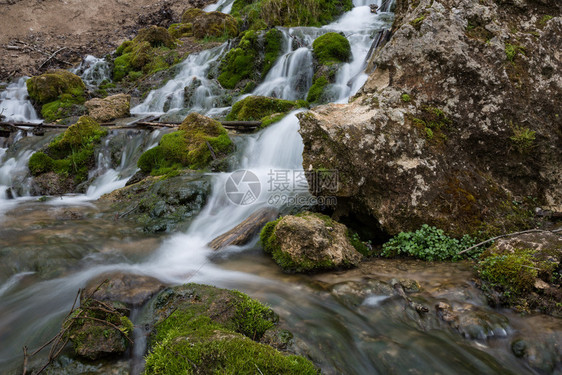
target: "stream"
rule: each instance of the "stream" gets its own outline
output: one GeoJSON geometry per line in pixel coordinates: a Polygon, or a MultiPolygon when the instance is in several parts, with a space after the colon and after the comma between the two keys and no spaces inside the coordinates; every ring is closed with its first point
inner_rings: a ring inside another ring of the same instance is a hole
{"type": "MultiPolygon", "coordinates": [[[[315,275],[290,275],[282,273],[277,265],[261,251],[256,239],[244,247],[231,247],[217,253],[205,246],[212,239],[234,227],[258,209],[272,205],[280,207],[293,200],[312,201],[307,189],[294,189],[280,202],[270,184],[272,173],[302,170],[302,140],[298,132],[299,123],[294,110],[279,122],[255,134],[240,136],[238,160],[233,170],[250,171],[260,186],[250,204],[235,204],[225,190],[232,173],[212,173],[212,192],[205,207],[185,232],[157,234],[142,233],[128,223],[103,215],[103,203],[96,200],[103,195],[122,187],[136,171],[136,162],[142,153],[157,144],[163,131],[112,131],[101,147],[95,170],[89,174],[93,182],[83,193],[43,199],[31,196],[27,163],[32,154],[53,139],[57,132],[48,132],[44,137],[16,135],[8,141],[0,137],[0,373],[14,373],[22,359],[22,347],[37,348],[59,331],[62,319],[70,309],[78,289],[100,274],[115,271],[153,276],[170,285],[195,282],[240,290],[270,305],[294,334],[297,351],[309,357],[327,374],[525,374],[562,373],[556,351],[540,346],[542,342],[562,342],[562,328],[558,319],[546,316],[523,317],[509,311],[490,308],[472,280],[471,263],[430,263],[406,260],[369,260],[354,270],[315,275]],[[411,297],[431,309],[422,316],[406,308],[403,300],[391,291],[394,279],[416,281],[422,287],[411,297]],[[453,327],[437,317],[434,305],[443,301],[467,316],[464,326],[453,327]],[[536,355],[533,361],[516,358],[510,346],[520,337],[536,343],[536,355]],[[112,148],[121,144],[118,167],[111,167],[112,148]]],[[[346,103],[366,82],[366,59],[376,33],[390,26],[394,17],[388,8],[372,14],[368,5],[382,6],[382,0],[355,0],[353,9],[331,24],[320,28],[307,27],[281,28],[284,39],[284,51],[263,81],[252,93],[291,100],[304,99],[313,78],[311,44],[315,38],[329,31],[343,32],[351,43],[353,59],[342,66],[329,90],[333,102],[346,103]]],[[[224,90],[206,75],[228,50],[226,43],[213,49],[190,55],[179,67],[178,74],[159,89],[151,91],[144,101],[130,110],[137,116],[162,115],[166,118],[183,117],[192,112],[218,117],[228,113],[229,107],[220,105],[224,90]],[[185,100],[186,86],[193,94],[185,100]]],[[[18,121],[41,121],[26,98],[25,77],[0,92],[0,106],[9,118],[18,121]]],[[[88,57],[75,73],[82,76],[88,85],[100,84],[110,73],[104,60],[88,57]]],[[[233,1],[221,1],[205,9],[229,12],[233,1]]],[[[290,173],[288,182],[296,186],[297,173],[290,173]]],[[[132,366],[132,373],[139,373],[138,366],[132,366]]]]}

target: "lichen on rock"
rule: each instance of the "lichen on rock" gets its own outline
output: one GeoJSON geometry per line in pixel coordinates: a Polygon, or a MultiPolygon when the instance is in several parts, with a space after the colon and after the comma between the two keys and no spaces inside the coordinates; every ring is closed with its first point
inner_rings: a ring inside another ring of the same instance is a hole
{"type": "Polygon", "coordinates": [[[125,94],[117,94],[115,95],[109,96],[103,99],[95,98],[88,101],[84,104],[90,117],[99,122],[106,122],[115,119],[129,116],[131,95],[125,94]]]}

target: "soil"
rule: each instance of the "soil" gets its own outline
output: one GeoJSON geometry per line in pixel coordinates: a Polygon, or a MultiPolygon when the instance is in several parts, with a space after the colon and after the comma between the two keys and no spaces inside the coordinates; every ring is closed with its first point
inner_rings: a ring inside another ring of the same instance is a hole
{"type": "Polygon", "coordinates": [[[96,0],[92,1],[80,0],[0,0],[0,82],[24,76],[36,75],[53,68],[69,68],[79,63],[85,55],[103,56],[111,52],[125,40],[133,38],[139,29],[152,25],[167,27],[174,22],[178,23],[184,10],[191,7],[201,8],[215,1],[211,0],[96,0]]]}

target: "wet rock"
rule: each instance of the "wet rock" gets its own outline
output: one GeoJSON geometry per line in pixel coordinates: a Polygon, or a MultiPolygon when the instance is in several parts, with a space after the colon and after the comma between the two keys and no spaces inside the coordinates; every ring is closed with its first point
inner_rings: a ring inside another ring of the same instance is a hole
{"type": "Polygon", "coordinates": [[[131,96],[127,94],[118,94],[116,95],[109,96],[103,99],[95,98],[90,100],[85,103],[85,107],[87,108],[89,116],[90,116],[99,122],[107,122],[119,118],[129,117],[130,103],[131,96]]]}
{"type": "Polygon", "coordinates": [[[141,230],[151,233],[185,229],[190,221],[204,206],[211,191],[210,177],[202,173],[192,172],[184,172],[177,176],[164,179],[150,176],[138,182],[117,190],[100,198],[101,202],[109,203],[108,215],[118,220],[126,220],[132,223],[136,223],[141,230]]]}
{"type": "MultiPolygon", "coordinates": [[[[513,203],[531,196],[541,205],[554,209],[562,204],[562,177],[557,166],[562,164],[558,131],[561,125],[558,102],[562,96],[562,86],[550,82],[562,82],[562,61],[555,58],[562,33],[562,20],[556,16],[538,30],[533,20],[542,18],[540,7],[530,0],[521,2],[529,7],[524,13],[512,5],[491,3],[481,4],[476,0],[422,0],[418,2],[399,2],[392,40],[373,55],[371,75],[364,88],[350,104],[330,104],[299,115],[304,144],[303,165],[305,170],[338,170],[339,186],[335,193],[322,184],[312,192],[317,195],[337,196],[337,220],[373,229],[373,238],[382,231],[393,235],[403,231],[413,231],[425,223],[439,227],[454,235],[476,234],[483,229],[491,234],[503,233],[529,226],[530,211],[513,203]],[[537,39],[531,35],[536,32],[540,35],[537,39]]],[[[548,0],[548,6],[559,10],[559,2],[548,0]]]]}
{"type": "Polygon", "coordinates": [[[263,208],[250,215],[248,218],[229,231],[219,236],[210,242],[208,246],[214,250],[218,250],[232,245],[237,246],[241,246],[246,244],[252,240],[260,231],[266,223],[272,220],[277,216],[278,212],[276,209],[270,208],[263,208]]]}
{"type": "Polygon", "coordinates": [[[468,339],[474,339],[483,340],[495,337],[506,337],[509,329],[509,320],[504,316],[495,312],[482,309],[476,306],[467,304],[453,307],[449,304],[441,301],[435,305],[435,309],[437,317],[447,323],[464,337],[468,339]]]}
{"type": "Polygon", "coordinates": [[[157,279],[149,276],[121,273],[112,273],[108,274],[103,274],[89,282],[85,288],[84,295],[99,301],[115,301],[123,303],[130,307],[136,307],[144,305],[146,302],[160,291],[165,288],[165,285],[157,279]]]}
{"type": "MultiPolygon", "coordinates": [[[[42,373],[48,375],[64,375],[87,374],[92,375],[96,374],[105,375],[128,375],[130,367],[129,361],[125,360],[94,363],[84,361],[65,355],[61,355],[54,360],[42,373]]],[[[31,372],[39,370],[42,366],[39,365],[30,367],[31,372]]]]}
{"type": "Polygon", "coordinates": [[[351,244],[346,226],[333,220],[324,215],[305,212],[295,216],[289,215],[267,224],[260,235],[265,252],[271,254],[275,262],[286,272],[306,272],[351,267],[356,266],[362,259],[362,255],[351,244]]]}
{"type": "Polygon", "coordinates": [[[539,333],[531,338],[518,337],[514,338],[511,343],[511,350],[515,356],[524,360],[533,368],[541,372],[549,374],[557,374],[562,366],[562,348],[559,343],[562,342],[562,334],[559,332],[549,332],[547,333],[539,333]]]}

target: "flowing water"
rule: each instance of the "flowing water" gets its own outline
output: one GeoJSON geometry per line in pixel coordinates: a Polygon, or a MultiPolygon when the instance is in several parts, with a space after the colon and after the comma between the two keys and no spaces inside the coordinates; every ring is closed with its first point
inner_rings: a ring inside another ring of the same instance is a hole
{"type": "Polygon", "coordinates": [[[0,92],[0,119],[3,115],[6,120],[18,122],[41,122],[41,121],[28,98],[26,83],[27,78],[23,77],[17,81],[8,85],[4,92],[0,92]]]}
{"type": "MultiPolygon", "coordinates": [[[[40,136],[16,142],[14,151],[0,148],[0,221],[0,372],[21,360],[21,347],[37,347],[58,331],[62,318],[70,309],[77,289],[104,272],[117,271],[150,275],[172,285],[193,281],[242,290],[272,306],[294,333],[299,352],[310,356],[327,374],[450,373],[480,373],[485,374],[538,373],[510,353],[509,342],[516,334],[532,332],[532,328],[558,334],[557,321],[547,317],[528,321],[503,311],[510,324],[494,327],[473,339],[466,338],[437,319],[433,310],[425,317],[411,315],[401,299],[381,289],[353,299],[353,293],[344,294],[349,282],[364,283],[366,278],[379,280],[386,286],[393,277],[418,279],[424,291],[418,298],[429,307],[442,300],[467,309],[472,306],[491,316],[498,313],[487,307],[481,296],[470,282],[470,266],[466,264],[436,264],[373,261],[365,263],[357,270],[316,276],[285,275],[254,243],[213,253],[206,245],[212,239],[235,226],[259,208],[269,206],[283,207],[298,199],[303,204],[313,201],[302,181],[302,141],[298,133],[299,123],[295,111],[277,123],[258,133],[245,137],[235,174],[221,173],[213,174],[213,191],[205,208],[193,221],[186,232],[155,236],[137,233],[125,223],[114,221],[101,214],[102,208],[94,199],[121,186],[135,171],[139,153],[154,146],[161,134],[114,132],[101,147],[96,169],[90,176],[94,181],[85,194],[51,198],[42,203],[20,191],[21,198],[11,199],[4,193],[18,178],[25,179],[25,165],[33,150],[40,148],[40,136]],[[120,144],[124,147],[118,167],[111,162],[111,142],[120,144]],[[290,194],[278,190],[280,179],[293,188],[290,194]],[[236,200],[237,193],[243,193],[244,199],[236,200]]],[[[285,38],[283,54],[253,94],[271,95],[286,99],[303,99],[312,81],[311,42],[318,36],[330,31],[342,31],[351,42],[353,58],[340,69],[330,90],[333,100],[344,102],[360,88],[367,78],[363,71],[374,33],[391,24],[392,16],[389,12],[370,13],[369,4],[383,5],[380,0],[357,0],[354,9],[324,28],[280,28],[285,38]]],[[[191,56],[181,63],[178,75],[161,88],[150,93],[145,101],[131,111],[137,114],[183,114],[193,111],[215,116],[229,110],[222,102],[223,90],[207,77],[208,70],[226,53],[227,44],[191,56]]],[[[102,78],[93,74],[99,61],[82,70],[83,76],[92,73],[92,83],[102,78]]],[[[206,9],[229,11],[233,3],[227,0],[206,9]]],[[[136,346],[137,358],[144,348],[136,346]]]]}

